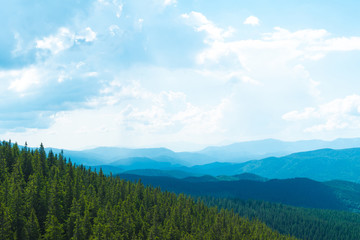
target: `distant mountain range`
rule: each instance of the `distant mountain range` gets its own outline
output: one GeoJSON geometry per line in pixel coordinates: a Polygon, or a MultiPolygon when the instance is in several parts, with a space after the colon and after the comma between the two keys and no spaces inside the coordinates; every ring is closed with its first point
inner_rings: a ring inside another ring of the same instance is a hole
{"type": "Polygon", "coordinates": [[[308,140],[289,142],[273,139],[269,139],[254,141],[235,143],[230,145],[217,147],[208,147],[198,153],[216,158],[218,162],[245,162],[243,161],[262,159],[268,157],[278,157],[287,155],[292,153],[316,150],[326,148],[336,149],[355,148],[360,147],[360,138],[354,138],[350,139],[337,139],[333,141],[313,140],[308,140]]]}
{"type": "MultiPolygon", "coordinates": [[[[280,179],[300,177],[323,181],[327,181],[336,179],[356,182],[360,182],[360,148],[350,148],[360,146],[360,138],[354,139],[339,139],[332,141],[311,140],[307,141],[287,142],[271,139],[233,144],[221,147],[210,147],[198,152],[175,152],[165,148],[132,149],[111,147],[103,147],[81,151],[74,151],[64,150],[64,155],[77,164],[82,164],[99,170],[101,168],[106,173],[116,174],[131,171],[142,171],[141,175],[156,176],[171,176],[179,178],[207,175],[218,176],[222,175],[229,176],[245,173],[257,174],[267,178],[276,178],[280,179]],[[311,150],[326,147],[326,149],[311,150]],[[264,158],[260,157],[269,156],[264,158]]],[[[60,149],[52,149],[56,153],[60,153],[60,149]]]]}
{"type": "Polygon", "coordinates": [[[129,171],[134,174],[138,174],[148,176],[171,176],[177,178],[182,178],[186,176],[200,176],[204,175],[221,176],[221,175],[230,176],[245,173],[253,173],[271,179],[282,179],[300,177],[313,179],[319,181],[342,180],[356,182],[360,183],[360,148],[354,148],[350,149],[344,149],[340,150],[326,149],[291,154],[283,157],[272,157],[259,160],[254,160],[243,163],[223,163],[217,162],[203,165],[199,165],[188,167],[177,164],[172,164],[168,162],[158,162],[154,160],[146,158],[142,158],[128,159],[125,166],[118,163],[111,165],[94,166],[98,169],[101,167],[105,173],[109,173],[110,171],[114,174],[129,171]]]}
{"type": "MultiPolygon", "coordinates": [[[[236,143],[224,146],[209,147],[197,152],[175,152],[166,148],[145,148],[135,149],[112,147],[100,147],[92,149],[80,151],[64,150],[65,155],[78,163],[93,166],[95,165],[106,164],[124,159],[139,157],[146,157],[161,162],[169,162],[181,164],[187,166],[200,165],[215,162],[233,162],[238,163],[250,160],[256,160],[268,157],[281,157],[292,153],[308,151],[326,148],[336,149],[355,148],[360,147],[360,138],[353,138],[351,139],[337,139],[333,141],[313,140],[309,140],[289,142],[273,139],[269,139],[254,141],[236,143]]],[[[52,149],[55,153],[59,153],[61,149],[52,149]]]]}
{"type": "MultiPolygon", "coordinates": [[[[69,158],[74,162],[85,165],[90,166],[102,165],[106,164],[115,165],[131,165],[132,160],[137,161],[142,158],[146,158],[156,162],[165,162],[173,164],[180,164],[186,166],[190,166],[198,164],[202,164],[214,162],[218,159],[213,158],[209,156],[200,154],[195,152],[175,152],[165,148],[152,148],[134,149],[111,147],[100,147],[92,149],[80,151],[64,150],[63,151],[65,156],[69,158]]],[[[63,150],[57,149],[51,148],[47,148],[48,151],[51,150],[55,153],[59,153],[63,150]]]]}
{"type": "Polygon", "coordinates": [[[306,152],[296,153],[282,157],[272,157],[259,160],[255,160],[237,164],[233,163],[211,163],[211,164],[195,166],[191,168],[194,173],[201,174],[199,173],[214,175],[233,175],[247,172],[257,174],[269,178],[277,178],[281,179],[299,177],[305,177],[320,181],[324,181],[335,180],[335,179],[356,182],[360,182],[360,148],[353,148],[351,149],[334,150],[332,149],[323,149],[306,152]]]}

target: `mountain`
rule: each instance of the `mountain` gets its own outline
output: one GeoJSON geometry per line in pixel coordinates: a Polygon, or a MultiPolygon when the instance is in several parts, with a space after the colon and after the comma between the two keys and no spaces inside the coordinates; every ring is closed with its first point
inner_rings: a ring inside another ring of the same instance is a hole
{"type": "Polygon", "coordinates": [[[242,173],[240,169],[241,164],[232,163],[224,162],[226,163],[220,162],[213,162],[215,163],[211,163],[202,165],[191,166],[190,171],[197,174],[218,176],[221,175],[225,175],[229,176],[230,175],[234,175],[242,173]]]}
{"type": "Polygon", "coordinates": [[[308,178],[320,181],[341,180],[356,182],[360,183],[360,148],[353,148],[340,150],[328,149],[323,149],[312,151],[296,153],[281,157],[271,157],[259,160],[254,160],[243,163],[221,163],[217,162],[204,165],[192,166],[190,171],[197,174],[207,174],[215,176],[222,175],[234,175],[244,173],[252,173],[271,179],[277,178],[282,179],[299,177],[308,178]]]}
{"type": "Polygon", "coordinates": [[[183,181],[192,183],[193,182],[217,182],[219,181],[216,177],[208,175],[203,175],[205,176],[196,177],[194,176],[188,177],[181,179],[183,181]]]}
{"type": "Polygon", "coordinates": [[[343,202],[347,209],[349,209],[354,212],[359,212],[360,214],[359,208],[360,210],[360,184],[358,184],[350,182],[338,180],[333,180],[335,181],[324,182],[324,183],[332,188],[334,193],[337,197],[337,198],[342,199],[343,202]]]}
{"type": "Polygon", "coordinates": [[[323,181],[336,180],[334,179],[356,182],[360,182],[360,148],[354,148],[350,149],[335,150],[331,149],[323,149],[306,152],[296,153],[283,157],[277,158],[273,157],[264,159],[257,161],[252,161],[237,165],[236,166],[238,173],[245,172],[254,173],[269,178],[281,178],[304,177],[314,179],[319,181],[323,181]]]}
{"type": "Polygon", "coordinates": [[[55,148],[46,148],[45,150],[48,154],[51,150],[54,154],[59,154],[62,152],[69,159],[74,163],[78,165],[82,165],[91,166],[100,165],[106,163],[106,160],[101,156],[100,156],[89,154],[85,152],[85,153],[81,151],[63,150],[55,148]]]}
{"type": "MultiPolygon", "coordinates": [[[[120,161],[123,159],[136,158],[148,158],[157,159],[162,157],[166,157],[170,158],[173,157],[177,154],[169,149],[163,148],[145,148],[135,149],[112,147],[100,147],[92,149],[79,151],[65,150],[46,148],[47,152],[51,150],[55,153],[59,154],[63,150],[64,155],[71,159],[78,164],[82,164],[91,166],[105,164],[109,164],[113,162],[120,161]]],[[[185,161],[181,163],[186,164],[185,161]]]]}
{"type": "MultiPolygon", "coordinates": [[[[262,182],[268,181],[269,179],[259,176],[255,174],[247,173],[242,173],[244,174],[240,174],[231,176],[224,175],[218,176],[215,177],[210,175],[196,176],[190,176],[182,179],[185,181],[192,182],[212,182],[229,181],[233,181],[248,180],[262,182]]],[[[129,174],[129,172],[124,172],[124,174],[129,174]]],[[[172,178],[174,176],[168,175],[172,178]]],[[[138,174],[136,175],[140,175],[142,174],[138,174]]]]}
{"type": "MultiPolygon", "coordinates": [[[[186,172],[188,176],[199,176],[204,175],[221,176],[219,175],[231,176],[244,173],[253,173],[269,179],[277,178],[281,179],[299,177],[309,178],[320,181],[341,180],[356,182],[360,182],[360,148],[340,149],[342,150],[330,149],[322,149],[311,151],[295,153],[280,157],[270,157],[258,160],[247,161],[243,163],[225,162],[213,162],[208,164],[198,165],[187,165],[190,161],[194,162],[202,157],[197,153],[176,153],[167,149],[129,149],[107,148],[99,148],[97,149],[82,151],[64,151],[64,154],[68,154],[73,162],[79,165],[93,166],[98,169],[102,166],[105,173],[111,173],[116,174],[122,172],[132,170],[143,169],[142,175],[147,175],[144,169],[151,169],[186,172]],[[136,157],[124,157],[129,155],[135,155],[136,157]],[[191,157],[197,157],[193,160],[190,160],[191,157]],[[146,155],[151,157],[142,157],[146,155]],[[162,155],[167,154],[168,156],[162,155]],[[184,160],[186,158],[190,159],[184,160]]],[[[339,140],[334,142],[339,146],[342,141],[339,140]]],[[[53,153],[60,153],[60,150],[54,149],[53,153]]],[[[159,175],[164,177],[164,174],[159,175]]]]}
{"type": "Polygon", "coordinates": [[[53,148],[47,148],[46,151],[49,152],[50,150],[57,154],[62,153],[69,158],[75,163],[79,165],[81,164],[89,166],[104,165],[109,165],[118,164],[118,165],[122,162],[126,162],[132,158],[146,158],[151,159],[157,162],[167,162],[173,164],[178,164],[186,166],[190,166],[199,164],[203,164],[215,161],[217,160],[209,156],[197,153],[187,152],[174,152],[166,148],[143,148],[135,149],[112,147],[99,147],[93,149],[78,151],[68,150],[64,150],[53,148]]]}
{"type": "Polygon", "coordinates": [[[294,206],[312,208],[327,209],[344,210],[356,212],[360,212],[360,185],[354,183],[342,181],[341,184],[337,181],[333,182],[320,182],[305,178],[279,179],[273,179],[265,181],[244,180],[224,181],[218,178],[212,176],[192,177],[180,179],[162,176],[143,176],[128,174],[119,174],[120,178],[135,181],[141,180],[144,184],[161,187],[164,190],[180,193],[186,193],[195,196],[210,196],[234,199],[232,198],[261,200],[265,201],[281,203],[294,206]]]}
{"type": "Polygon", "coordinates": [[[360,147],[360,138],[340,139],[342,138],[331,141],[315,140],[306,140],[289,142],[273,139],[269,139],[245,142],[234,143],[234,144],[223,146],[208,147],[198,152],[198,153],[216,158],[218,162],[244,162],[244,161],[260,159],[268,157],[278,157],[287,155],[292,153],[308,151],[326,148],[339,149],[360,147]]]}
{"type": "Polygon", "coordinates": [[[146,176],[161,176],[179,178],[185,178],[192,177],[195,175],[189,172],[178,170],[170,170],[150,169],[136,169],[134,170],[123,171],[122,173],[125,174],[139,175],[146,176]]]}
{"type": "Polygon", "coordinates": [[[255,174],[249,173],[241,173],[243,174],[239,174],[231,176],[223,175],[215,177],[220,181],[234,181],[245,180],[249,180],[263,182],[268,181],[269,179],[255,174]]]}
{"type": "MultiPolygon", "coordinates": [[[[278,178],[282,179],[286,178],[303,177],[320,181],[341,180],[360,182],[360,162],[360,148],[334,149],[322,149],[310,151],[294,153],[279,157],[269,157],[257,160],[252,160],[242,163],[245,150],[249,153],[259,156],[270,154],[279,154],[298,149],[314,148],[326,145],[327,146],[340,147],[357,145],[360,139],[339,139],[329,142],[317,140],[292,142],[284,142],[277,140],[269,139],[267,140],[241,143],[229,145],[224,147],[208,148],[200,152],[191,153],[189,152],[174,152],[165,148],[134,149],[120,148],[112,148],[104,147],[81,151],[72,151],[64,150],[63,153],[75,163],[78,165],[92,166],[98,169],[103,166],[105,173],[111,173],[116,174],[122,172],[132,170],[143,169],[142,175],[149,175],[144,173],[144,169],[150,169],[186,172],[190,176],[199,176],[204,175],[221,176],[219,175],[231,176],[244,173],[253,173],[268,178],[278,178]],[[223,162],[228,159],[231,162],[223,162]],[[236,161],[234,156],[238,156],[236,161]]],[[[61,150],[57,149],[51,149],[55,153],[60,154],[61,150]]]]}
{"type": "MultiPolygon", "coordinates": [[[[166,148],[142,148],[136,149],[113,147],[100,147],[81,151],[63,150],[64,155],[71,159],[75,163],[89,166],[102,165],[108,165],[114,162],[130,158],[149,158],[158,162],[168,162],[174,164],[178,164],[189,167],[196,165],[202,165],[217,162],[229,162],[240,163],[251,160],[262,159],[268,157],[281,157],[293,153],[314,150],[324,148],[340,149],[360,147],[360,138],[352,139],[337,139],[333,141],[312,140],[288,142],[272,139],[235,143],[227,146],[208,147],[198,152],[175,152],[166,148]]],[[[53,152],[59,154],[62,150],[53,148],[53,152]]]]}

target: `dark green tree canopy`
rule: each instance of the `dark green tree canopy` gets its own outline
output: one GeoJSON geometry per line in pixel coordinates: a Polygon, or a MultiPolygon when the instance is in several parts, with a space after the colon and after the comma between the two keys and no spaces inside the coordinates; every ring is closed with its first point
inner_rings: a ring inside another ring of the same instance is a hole
{"type": "Polygon", "coordinates": [[[190,197],[162,191],[158,188],[146,187],[140,182],[132,183],[113,176],[105,176],[101,170],[97,173],[81,165],[76,166],[66,159],[61,152],[58,156],[51,151],[47,155],[42,144],[39,149],[31,150],[26,146],[20,149],[17,144],[3,141],[0,145],[0,239],[150,239],[294,239],[275,232],[259,221],[251,221],[240,217],[232,211],[224,210],[219,211],[216,207],[208,207],[202,202],[197,203],[190,197]]]}

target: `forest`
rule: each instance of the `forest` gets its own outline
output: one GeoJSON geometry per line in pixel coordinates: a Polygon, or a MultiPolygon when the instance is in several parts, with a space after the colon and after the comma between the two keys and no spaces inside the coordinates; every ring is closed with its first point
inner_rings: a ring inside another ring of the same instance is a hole
{"type": "Polygon", "coordinates": [[[257,219],[273,229],[279,231],[280,233],[294,236],[300,239],[315,240],[351,240],[360,239],[360,214],[343,211],[330,210],[324,209],[302,208],[276,203],[254,200],[248,200],[208,197],[201,197],[200,199],[210,206],[216,206],[220,208],[230,209],[244,217],[251,219],[257,219]]]}
{"type": "Polygon", "coordinates": [[[107,177],[101,169],[97,172],[83,166],[76,166],[61,153],[55,155],[51,150],[47,153],[42,145],[37,149],[31,149],[26,146],[21,148],[15,143],[3,141],[0,145],[0,239],[296,239],[289,236],[282,235],[268,227],[257,219],[249,220],[240,216],[233,211],[207,206],[202,200],[196,201],[187,195],[162,192],[160,188],[145,187],[139,180],[136,184],[111,175],[107,177]]]}
{"type": "MultiPolygon", "coordinates": [[[[128,174],[120,174],[121,177],[137,182],[141,177],[143,183],[177,193],[185,193],[200,199],[209,206],[214,206],[231,210],[243,217],[250,219],[257,219],[273,229],[283,234],[294,236],[300,239],[317,240],[347,240],[360,239],[360,214],[357,207],[355,212],[344,205],[350,198],[346,197],[345,194],[357,194],[358,199],[358,191],[353,191],[358,184],[341,181],[337,181],[322,183],[306,179],[271,180],[266,182],[260,182],[256,180],[216,181],[216,178],[208,176],[187,178],[183,179],[176,179],[168,177],[130,175],[128,174]],[[348,191],[341,190],[341,199],[335,199],[333,191],[326,190],[328,184],[335,185],[343,185],[338,187],[344,189],[348,191]],[[307,205],[307,207],[299,207],[299,205],[307,205]]],[[[351,201],[349,204],[354,205],[351,201]]],[[[360,203],[356,200],[356,204],[360,203]]]]}

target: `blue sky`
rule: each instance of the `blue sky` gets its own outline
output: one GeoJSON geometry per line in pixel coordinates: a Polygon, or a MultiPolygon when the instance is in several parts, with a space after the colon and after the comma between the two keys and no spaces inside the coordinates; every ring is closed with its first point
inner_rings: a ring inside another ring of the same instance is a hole
{"type": "Polygon", "coordinates": [[[204,146],[267,138],[288,140],[311,139],[330,139],[360,136],[360,24],[360,3],[356,1],[282,1],[254,0],[250,1],[160,0],[141,1],[137,0],[92,0],[32,1],[19,0],[3,2],[0,11],[0,137],[37,147],[42,142],[47,146],[69,149],[80,149],[98,146],[148,147],[163,146],[178,150],[194,150],[204,146]]]}

